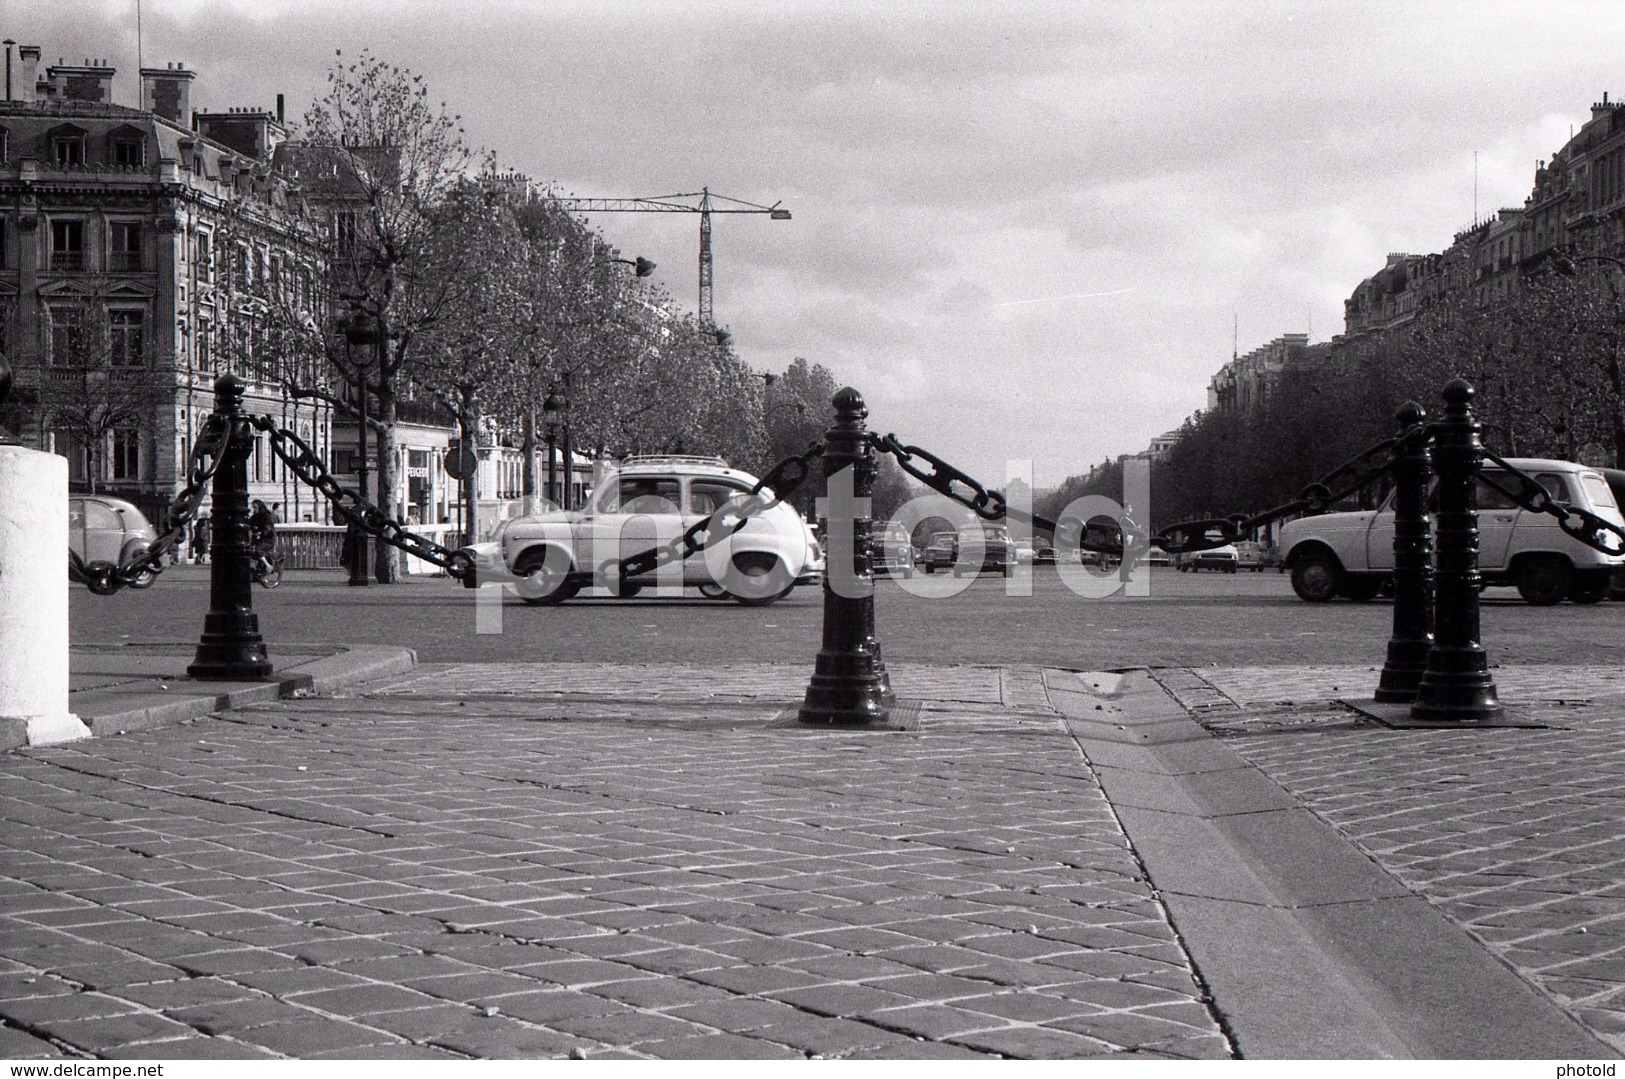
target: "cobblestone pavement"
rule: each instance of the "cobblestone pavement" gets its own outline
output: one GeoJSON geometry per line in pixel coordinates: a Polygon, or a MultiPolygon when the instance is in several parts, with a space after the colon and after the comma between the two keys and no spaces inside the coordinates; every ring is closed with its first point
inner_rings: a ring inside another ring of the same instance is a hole
{"type": "Polygon", "coordinates": [[[899,696],[926,701],[917,732],[838,733],[775,725],[805,688],[805,667],[643,667],[505,664],[426,668],[381,693],[265,704],[181,727],[30,750],[0,760],[0,1057],[631,1057],[666,1058],[1229,1057],[1231,1050],[1161,906],[1079,750],[1047,703],[1036,669],[893,667],[899,696]]]}
{"type": "Polygon", "coordinates": [[[1253,668],[1158,672],[1158,678],[1196,718],[1407,885],[1424,896],[1611,1045],[1625,1052],[1625,671],[1612,667],[1538,666],[1494,670],[1501,701],[1549,729],[1387,730],[1336,704],[1334,698],[1369,699],[1379,674],[1373,667],[1253,668]]]}

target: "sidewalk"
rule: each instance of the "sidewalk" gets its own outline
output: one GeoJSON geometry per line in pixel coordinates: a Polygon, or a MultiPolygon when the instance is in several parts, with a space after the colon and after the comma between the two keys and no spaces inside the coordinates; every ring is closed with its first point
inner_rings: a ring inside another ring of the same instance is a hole
{"type": "Polygon", "coordinates": [[[401,659],[306,647],[276,658],[283,685],[229,702],[170,681],[191,651],[126,648],[75,654],[76,703],[99,737],[0,756],[0,1057],[209,1058],[268,1057],[913,1058],[1516,1057],[1596,1059],[1625,1051],[1625,741],[1625,676],[1608,669],[1498,671],[1503,696],[1563,729],[1393,732],[1369,725],[1334,703],[1375,683],[1370,668],[1082,673],[1048,669],[893,665],[897,693],[921,708],[915,731],[808,731],[793,724],[805,668],[494,664],[381,669],[401,659]],[[210,706],[181,720],[149,700],[178,692],[210,706]]]}

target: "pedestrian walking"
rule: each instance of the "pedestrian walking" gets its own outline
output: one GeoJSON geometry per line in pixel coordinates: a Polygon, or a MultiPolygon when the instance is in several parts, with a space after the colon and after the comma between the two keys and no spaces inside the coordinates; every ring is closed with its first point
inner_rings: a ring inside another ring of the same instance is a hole
{"type": "Polygon", "coordinates": [[[204,513],[195,520],[192,531],[192,539],[191,543],[192,559],[195,563],[202,564],[207,562],[212,535],[212,522],[209,513],[204,513]]]}

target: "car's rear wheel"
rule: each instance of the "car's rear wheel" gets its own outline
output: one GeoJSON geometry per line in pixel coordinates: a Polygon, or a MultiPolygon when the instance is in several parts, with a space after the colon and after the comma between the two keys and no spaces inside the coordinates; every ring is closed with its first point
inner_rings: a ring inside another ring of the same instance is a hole
{"type": "Polygon", "coordinates": [[[1539,606],[1556,605],[1568,596],[1573,585],[1574,571],[1568,559],[1557,555],[1534,555],[1524,559],[1517,570],[1516,587],[1521,597],[1529,604],[1539,606]]]}
{"type": "Polygon", "coordinates": [[[515,568],[515,574],[521,579],[515,588],[522,601],[530,605],[556,605],[576,595],[577,588],[571,586],[563,557],[557,554],[549,558],[543,551],[531,551],[522,556],[515,568]]]}
{"type": "Polygon", "coordinates": [[[720,584],[710,581],[699,584],[698,589],[701,595],[708,599],[719,600],[728,598],[729,592],[720,584]]]}
{"type": "Polygon", "coordinates": [[[1294,561],[1291,572],[1292,587],[1299,598],[1309,602],[1319,603],[1328,602],[1338,594],[1344,573],[1336,557],[1328,551],[1320,549],[1312,549],[1299,555],[1294,561]]]}
{"type": "Polygon", "coordinates": [[[764,606],[784,597],[794,588],[795,578],[778,558],[768,552],[743,552],[732,556],[732,572],[747,579],[749,588],[744,581],[738,583],[739,591],[728,590],[735,601],[748,606],[764,606]]]}
{"type": "Polygon", "coordinates": [[[1590,570],[1576,573],[1574,582],[1569,593],[1569,599],[1576,604],[1596,604],[1607,596],[1611,585],[1611,573],[1607,570],[1590,570]]]}

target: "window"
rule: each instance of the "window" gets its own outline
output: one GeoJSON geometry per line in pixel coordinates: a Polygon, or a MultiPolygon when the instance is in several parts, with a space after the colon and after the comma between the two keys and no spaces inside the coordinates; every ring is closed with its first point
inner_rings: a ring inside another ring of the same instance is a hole
{"type": "Polygon", "coordinates": [[[1543,472],[1536,474],[1535,479],[1548,493],[1552,500],[1557,503],[1565,506],[1572,505],[1573,499],[1569,487],[1563,476],[1557,473],[1543,472]]]}
{"type": "Polygon", "coordinates": [[[75,307],[53,307],[48,310],[49,320],[49,362],[51,366],[61,367],[76,366],[84,364],[85,324],[83,309],[75,307]]]}
{"type": "MultiPolygon", "coordinates": [[[[1475,497],[1476,508],[1480,510],[1502,510],[1519,508],[1516,503],[1501,491],[1491,487],[1481,478],[1475,485],[1475,497]]],[[[1516,489],[1516,485],[1507,474],[1497,471],[1487,471],[1486,474],[1502,486],[1511,489],[1516,489]]]]}
{"type": "Polygon", "coordinates": [[[49,451],[68,459],[69,466],[69,483],[84,483],[87,478],[87,456],[85,448],[76,432],[66,428],[54,428],[49,433],[49,451]]]}
{"type": "Polygon", "coordinates": [[[109,229],[109,260],[108,269],[112,271],[138,271],[142,269],[142,230],[140,222],[111,222],[109,229]]]}
{"type": "Polygon", "coordinates": [[[746,495],[749,490],[717,480],[696,480],[690,483],[690,513],[698,515],[709,515],[731,500],[746,495]]]}
{"type": "Polygon", "coordinates": [[[9,163],[9,132],[6,128],[0,127],[0,164],[5,164],[9,163]]]}
{"type": "Polygon", "coordinates": [[[58,134],[52,138],[52,156],[57,166],[66,168],[79,167],[85,165],[85,143],[83,134],[58,134]]]}
{"type": "Polygon", "coordinates": [[[139,167],[145,165],[145,140],[135,135],[124,135],[115,138],[112,143],[112,156],[114,166],[139,167]]]}
{"type": "Polygon", "coordinates": [[[116,367],[145,367],[144,338],[144,312],[140,310],[116,309],[109,312],[110,352],[110,365],[116,367]]]}
{"type": "Polygon", "coordinates": [[[335,228],[335,240],[337,253],[340,258],[354,257],[357,239],[357,227],[356,216],[353,211],[341,211],[336,215],[335,228]]]}
{"type": "Polygon", "coordinates": [[[619,508],[610,511],[633,514],[678,514],[681,494],[678,481],[674,478],[637,477],[620,479],[617,492],[619,508]]]}
{"type": "Polygon", "coordinates": [[[60,271],[74,271],[84,269],[84,225],[82,221],[72,220],[52,220],[50,269],[60,271]]]}
{"type": "Polygon", "coordinates": [[[213,280],[212,240],[211,234],[204,232],[198,232],[195,237],[194,260],[197,274],[200,280],[208,282],[213,280]]]}
{"type": "Polygon", "coordinates": [[[200,320],[197,324],[196,347],[196,365],[199,370],[205,372],[212,372],[214,363],[212,351],[212,323],[200,320]]]}
{"type": "Polygon", "coordinates": [[[132,429],[117,429],[112,432],[109,465],[109,475],[112,480],[140,480],[140,443],[139,432],[132,429]]]}

